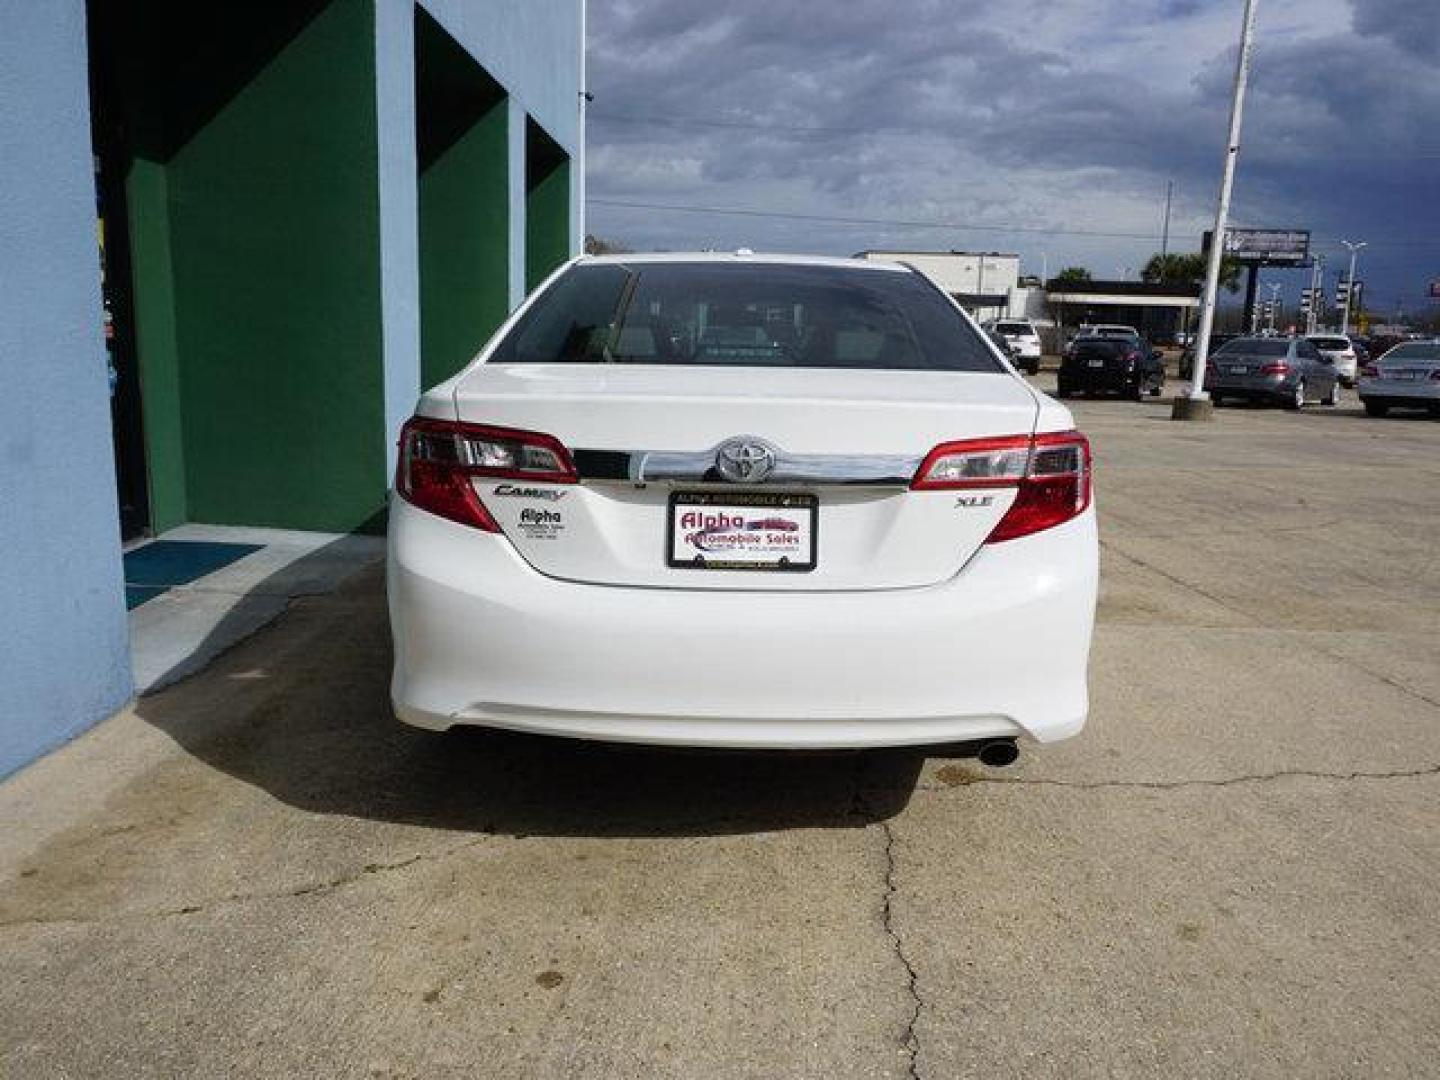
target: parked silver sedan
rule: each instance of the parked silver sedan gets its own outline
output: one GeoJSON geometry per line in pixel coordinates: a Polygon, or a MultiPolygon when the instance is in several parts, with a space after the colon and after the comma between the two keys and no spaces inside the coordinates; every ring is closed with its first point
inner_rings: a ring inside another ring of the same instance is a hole
{"type": "Polygon", "coordinates": [[[1382,355],[1379,360],[1361,369],[1358,384],[1360,397],[1369,416],[1383,416],[1393,408],[1413,408],[1426,409],[1433,415],[1440,415],[1440,340],[1427,342],[1408,342],[1397,345],[1382,355]]]}
{"type": "Polygon", "coordinates": [[[1225,400],[1250,400],[1278,404],[1298,410],[1312,401],[1331,406],[1339,403],[1340,381],[1336,367],[1306,338],[1242,337],[1231,340],[1211,354],[1205,370],[1205,387],[1217,407],[1225,400]]]}

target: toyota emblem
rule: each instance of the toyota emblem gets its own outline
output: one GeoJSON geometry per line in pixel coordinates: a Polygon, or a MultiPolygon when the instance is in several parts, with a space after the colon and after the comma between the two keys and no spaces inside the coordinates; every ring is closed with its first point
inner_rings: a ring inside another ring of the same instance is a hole
{"type": "Polygon", "coordinates": [[[722,443],[716,454],[715,465],[720,476],[725,480],[736,483],[760,483],[771,473],[775,466],[776,456],[774,449],[763,441],[749,438],[738,438],[722,443]]]}

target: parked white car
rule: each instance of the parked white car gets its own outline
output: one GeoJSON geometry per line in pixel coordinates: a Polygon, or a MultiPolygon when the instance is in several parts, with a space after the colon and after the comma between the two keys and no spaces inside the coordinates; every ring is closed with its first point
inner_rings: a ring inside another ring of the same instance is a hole
{"type": "Polygon", "coordinates": [[[986,323],[985,328],[993,331],[1001,336],[1009,345],[1013,354],[1015,365],[1030,374],[1038,374],[1042,355],[1041,339],[1033,324],[1026,320],[1014,319],[995,319],[986,323]]]}
{"type": "Polygon", "coordinates": [[[1307,334],[1307,339],[1317,347],[1325,359],[1334,366],[1340,378],[1341,385],[1348,388],[1355,387],[1358,374],[1358,357],[1353,343],[1348,337],[1337,334],[1307,334]]]}
{"type": "Polygon", "coordinates": [[[392,696],[400,719],[431,730],[471,724],[590,739],[716,747],[827,748],[968,743],[993,765],[1013,760],[1018,736],[1051,741],[1078,733],[1087,714],[1087,662],[1096,602],[1098,557],[1089,447],[1066,409],[1011,372],[966,313],[922,274],[892,263],[818,258],[671,254],[580,258],[561,269],[505,324],[468,369],[425,394],[403,431],[389,533],[389,603],[396,652],[392,696]]]}

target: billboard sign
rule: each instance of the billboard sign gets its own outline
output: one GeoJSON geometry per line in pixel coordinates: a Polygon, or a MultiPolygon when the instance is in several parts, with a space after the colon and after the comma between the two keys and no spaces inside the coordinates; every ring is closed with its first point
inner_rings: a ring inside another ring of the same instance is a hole
{"type": "MultiPolygon", "coordinates": [[[[1300,266],[1308,263],[1310,234],[1307,230],[1249,229],[1235,229],[1225,230],[1224,254],[1235,261],[1249,265],[1277,265],[1300,266]]],[[[1204,237],[1204,249],[1208,251],[1212,234],[1208,230],[1204,237]]]]}

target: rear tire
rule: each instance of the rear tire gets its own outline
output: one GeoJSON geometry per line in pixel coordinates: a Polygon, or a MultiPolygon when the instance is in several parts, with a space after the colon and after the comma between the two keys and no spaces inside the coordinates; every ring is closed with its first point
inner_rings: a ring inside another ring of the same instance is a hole
{"type": "Polygon", "coordinates": [[[1367,401],[1363,405],[1368,416],[1375,417],[1384,417],[1388,414],[1389,406],[1378,402],[1371,402],[1367,401]]]}
{"type": "Polygon", "coordinates": [[[1213,408],[1220,408],[1224,403],[1223,396],[1213,393],[1210,396],[1213,408]]]}
{"type": "Polygon", "coordinates": [[[1323,401],[1324,406],[1335,407],[1340,404],[1340,398],[1341,388],[1340,383],[1337,379],[1332,384],[1329,392],[1323,401]]]}

